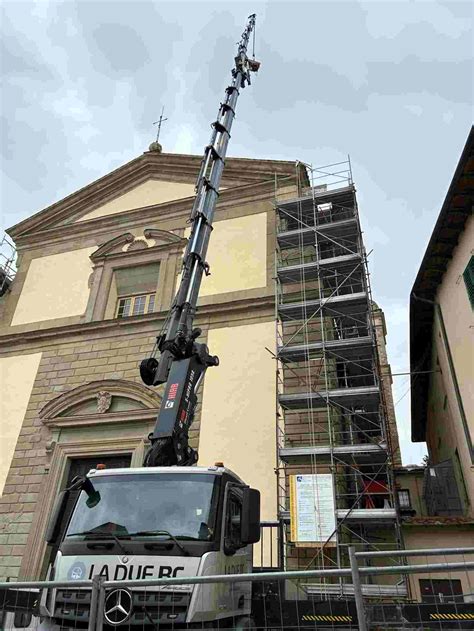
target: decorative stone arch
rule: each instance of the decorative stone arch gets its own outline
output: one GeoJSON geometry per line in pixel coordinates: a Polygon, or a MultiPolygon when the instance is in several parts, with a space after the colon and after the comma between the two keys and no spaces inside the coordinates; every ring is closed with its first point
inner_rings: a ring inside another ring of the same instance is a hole
{"type": "Polygon", "coordinates": [[[131,466],[142,466],[148,435],[153,429],[161,403],[161,397],[153,390],[141,384],[120,379],[106,379],[99,381],[92,381],[61,394],[44,405],[39,413],[40,423],[49,428],[51,435],[46,451],[49,457],[45,480],[38,502],[38,506],[26,545],[20,576],[29,579],[40,578],[49,554],[43,538],[57,493],[65,486],[71,459],[131,454],[131,466]]]}
{"type": "Polygon", "coordinates": [[[178,244],[183,245],[183,243],[186,243],[186,239],[184,239],[171,232],[160,229],[146,228],[144,231],[144,235],[146,239],[152,239],[155,241],[155,245],[169,245],[178,244]]]}
{"type": "Polygon", "coordinates": [[[146,417],[150,416],[150,410],[154,413],[158,410],[161,404],[161,397],[153,390],[139,383],[118,379],[108,379],[104,380],[93,381],[75,388],[54,398],[43,406],[39,413],[39,417],[45,426],[60,427],[86,425],[90,421],[94,424],[117,422],[122,418],[129,420],[131,415],[135,418],[146,417]],[[116,398],[118,405],[113,405],[116,398]],[[129,405],[123,405],[126,401],[129,405]]]}
{"type": "Polygon", "coordinates": [[[134,234],[127,232],[111,239],[99,246],[97,250],[90,255],[90,259],[94,262],[99,261],[111,254],[116,253],[123,251],[123,246],[127,244],[131,244],[135,239],[134,234]]]}
{"type": "Polygon", "coordinates": [[[146,247],[159,248],[166,248],[177,245],[181,247],[186,243],[186,240],[171,232],[159,229],[148,228],[144,230],[144,237],[136,237],[130,232],[124,233],[111,239],[99,246],[97,250],[90,255],[91,260],[95,262],[99,261],[110,255],[121,254],[125,251],[132,251],[136,248],[131,247],[137,242],[144,243],[146,247]]]}
{"type": "Polygon", "coordinates": [[[160,311],[168,309],[174,294],[176,278],[178,273],[178,266],[187,240],[177,234],[164,230],[152,228],[146,228],[141,236],[136,236],[130,232],[123,233],[110,239],[101,245],[89,256],[93,264],[93,271],[89,279],[90,295],[84,318],[85,322],[112,318],[109,298],[113,287],[114,271],[118,269],[154,263],[160,263],[159,281],[157,277],[157,287],[155,303],[155,311],[160,311]]]}

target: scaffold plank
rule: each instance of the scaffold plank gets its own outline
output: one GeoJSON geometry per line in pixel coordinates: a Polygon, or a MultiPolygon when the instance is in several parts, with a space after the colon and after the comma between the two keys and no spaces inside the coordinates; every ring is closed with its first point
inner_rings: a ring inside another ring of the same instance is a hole
{"type": "Polygon", "coordinates": [[[357,292],[348,294],[331,296],[326,298],[306,301],[307,302],[281,303],[278,306],[278,312],[281,318],[286,319],[307,319],[321,307],[325,313],[332,307],[342,313],[349,314],[362,306],[367,304],[367,292],[357,292]]]}
{"type": "Polygon", "coordinates": [[[310,406],[313,408],[325,408],[327,401],[331,404],[338,404],[342,406],[354,405],[375,406],[378,404],[380,392],[377,385],[372,386],[366,386],[350,388],[344,388],[325,391],[284,394],[279,395],[279,403],[285,409],[304,409],[310,406]]]}
{"type": "Polygon", "coordinates": [[[305,446],[285,447],[279,448],[279,455],[282,461],[289,464],[303,464],[312,461],[316,456],[319,460],[330,459],[331,454],[336,458],[341,460],[350,459],[354,459],[358,461],[370,460],[372,462],[382,462],[386,460],[387,456],[387,446],[384,441],[379,444],[363,444],[336,446],[332,447],[330,445],[322,446],[305,446]]]}
{"type": "Polygon", "coordinates": [[[311,342],[306,344],[290,345],[282,345],[278,347],[278,357],[285,361],[303,361],[309,357],[322,353],[323,351],[332,353],[344,359],[364,359],[372,357],[373,353],[373,342],[372,337],[368,336],[359,337],[311,342]]]}
{"type": "Polygon", "coordinates": [[[291,283],[301,281],[304,277],[305,281],[314,280],[318,278],[322,270],[336,270],[340,272],[344,271],[348,273],[357,266],[361,264],[362,258],[360,254],[355,253],[335,257],[323,258],[318,261],[314,261],[301,264],[285,265],[279,266],[277,270],[278,277],[283,283],[287,282],[291,283]]]}
{"type": "Polygon", "coordinates": [[[315,226],[306,226],[302,225],[297,229],[278,232],[277,237],[278,243],[281,249],[304,246],[314,244],[316,231],[323,237],[326,235],[332,238],[347,238],[351,236],[356,236],[358,228],[356,218],[351,218],[315,226]]]}

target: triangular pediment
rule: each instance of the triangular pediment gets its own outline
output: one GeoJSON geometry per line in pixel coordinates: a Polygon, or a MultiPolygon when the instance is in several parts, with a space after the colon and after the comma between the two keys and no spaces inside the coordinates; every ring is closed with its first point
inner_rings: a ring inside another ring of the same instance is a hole
{"type": "Polygon", "coordinates": [[[150,178],[141,183],[134,186],[129,190],[120,194],[108,201],[87,212],[74,221],[79,222],[120,213],[136,209],[192,197],[194,196],[194,183],[166,181],[150,178]]]}
{"type": "MultiPolygon", "coordinates": [[[[8,232],[14,240],[49,230],[73,225],[79,226],[88,221],[92,221],[112,215],[118,215],[140,209],[175,204],[193,197],[196,180],[201,164],[202,156],[157,153],[150,151],[135,159],[9,229],[8,232]]],[[[260,183],[268,183],[274,180],[275,175],[286,177],[295,174],[295,162],[234,158],[228,158],[221,182],[221,192],[226,193],[230,190],[260,183]]]]}

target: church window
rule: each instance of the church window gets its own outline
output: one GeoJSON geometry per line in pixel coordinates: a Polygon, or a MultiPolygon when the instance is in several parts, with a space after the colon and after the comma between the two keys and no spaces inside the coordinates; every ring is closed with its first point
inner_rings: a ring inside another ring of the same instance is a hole
{"type": "Polygon", "coordinates": [[[137,315],[140,315],[153,312],[155,301],[155,293],[143,295],[118,298],[116,318],[120,318],[137,315]]]}
{"type": "Polygon", "coordinates": [[[152,228],[143,230],[144,237],[137,237],[131,233],[124,233],[110,239],[99,247],[90,257],[94,265],[92,274],[89,279],[90,294],[84,318],[84,322],[118,319],[165,311],[169,308],[174,292],[180,259],[187,241],[175,233],[152,228]]]}
{"type": "Polygon", "coordinates": [[[115,317],[118,318],[140,315],[153,312],[155,305],[155,299],[159,276],[160,263],[152,263],[150,264],[119,268],[114,271],[113,283],[116,294],[116,302],[115,317]]]}

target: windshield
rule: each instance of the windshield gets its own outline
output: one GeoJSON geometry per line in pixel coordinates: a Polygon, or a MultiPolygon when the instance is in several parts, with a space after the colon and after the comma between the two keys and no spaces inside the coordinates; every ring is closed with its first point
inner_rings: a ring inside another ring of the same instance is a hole
{"type": "Polygon", "coordinates": [[[67,530],[66,537],[70,537],[88,534],[108,534],[118,537],[142,533],[142,536],[164,536],[164,532],[177,538],[207,540],[213,539],[217,494],[217,481],[215,476],[204,474],[189,475],[183,474],[159,474],[141,474],[98,476],[91,479],[94,489],[99,493],[100,499],[87,505],[88,495],[82,490],[67,530]]]}

